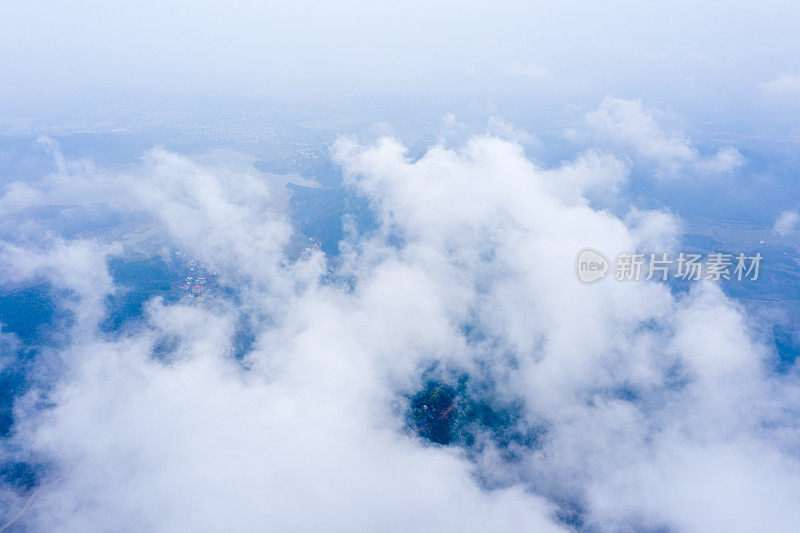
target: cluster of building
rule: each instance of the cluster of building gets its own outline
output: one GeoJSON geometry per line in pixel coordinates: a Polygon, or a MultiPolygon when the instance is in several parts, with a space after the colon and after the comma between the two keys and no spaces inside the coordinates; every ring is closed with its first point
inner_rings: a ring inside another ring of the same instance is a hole
{"type": "Polygon", "coordinates": [[[185,278],[179,289],[186,292],[190,295],[201,301],[205,299],[209,294],[215,285],[214,280],[216,273],[210,273],[205,264],[198,264],[193,260],[187,261],[187,270],[185,278]]]}
{"type": "Polygon", "coordinates": [[[308,237],[309,245],[305,249],[306,252],[311,252],[312,250],[316,250],[321,248],[321,242],[318,240],[312,237],[308,237]]]}

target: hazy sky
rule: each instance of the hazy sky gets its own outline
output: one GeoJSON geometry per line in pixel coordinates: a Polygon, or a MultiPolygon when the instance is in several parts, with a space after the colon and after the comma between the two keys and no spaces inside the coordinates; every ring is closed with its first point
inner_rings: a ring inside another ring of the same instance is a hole
{"type": "Polygon", "coordinates": [[[418,2],[221,2],[164,0],[129,2],[79,1],[4,2],[0,8],[0,95],[5,113],[24,108],[36,110],[69,102],[106,102],[190,98],[334,99],[349,96],[381,99],[407,95],[424,97],[506,99],[557,105],[575,101],[595,105],[605,96],[633,97],[688,111],[750,114],[771,108],[762,84],[788,76],[790,99],[798,100],[800,67],[797,30],[800,19],[795,2],[636,2],[618,1],[588,2],[418,2]]]}

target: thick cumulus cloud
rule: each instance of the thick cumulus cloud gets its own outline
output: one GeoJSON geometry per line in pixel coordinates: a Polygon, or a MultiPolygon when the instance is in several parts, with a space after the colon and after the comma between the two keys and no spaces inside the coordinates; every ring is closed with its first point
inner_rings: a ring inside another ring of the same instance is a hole
{"type": "MultiPolygon", "coordinates": [[[[610,191],[626,178],[629,162],[594,150],[552,169],[528,161],[520,144],[489,136],[473,138],[456,150],[435,146],[413,161],[399,142],[386,138],[368,147],[343,138],[333,148],[348,185],[367,198],[378,224],[374,232],[349,234],[335,264],[315,249],[290,259],[291,225],[274,210],[271,194],[256,175],[206,169],[178,155],[155,149],[131,169],[113,172],[84,163],[61,162],[58,171],[38,183],[10,185],[2,199],[2,226],[26,229],[0,247],[0,265],[7,280],[49,279],[67,292],[62,304],[76,319],[64,322],[59,343],[40,354],[50,373],[15,406],[16,424],[3,452],[5,458],[39,465],[39,487],[23,494],[8,486],[2,495],[7,518],[39,531],[131,530],[548,531],[568,530],[789,531],[800,519],[796,375],[771,375],[764,366],[771,354],[750,332],[747,316],[712,283],[701,283],[679,298],[658,282],[579,284],[573,271],[577,251],[589,247],[611,254],[674,244],[680,224],[667,214],[632,209],[625,219],[592,208],[589,197],[610,191]],[[144,245],[124,231],[68,233],[56,216],[43,229],[40,212],[54,203],[80,211],[103,208],[158,232],[159,243],[215,265],[236,294],[201,302],[149,300],[141,322],[110,335],[102,330],[106,298],[118,290],[108,272],[107,260],[144,245]],[[506,425],[532,438],[502,441],[484,430],[467,444],[433,445],[408,428],[403,401],[421,385],[432,367],[440,379],[468,374],[496,404],[516,406],[506,425]],[[255,340],[245,355],[234,356],[237,321],[248,315],[255,340]]],[[[669,157],[692,150],[670,140],[669,157]]]]}

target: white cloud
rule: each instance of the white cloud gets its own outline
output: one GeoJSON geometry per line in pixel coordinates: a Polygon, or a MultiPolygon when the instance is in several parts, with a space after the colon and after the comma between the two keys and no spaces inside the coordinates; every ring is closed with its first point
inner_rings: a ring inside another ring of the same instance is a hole
{"type": "Polygon", "coordinates": [[[515,142],[525,146],[538,146],[542,143],[538,139],[523,128],[518,127],[498,117],[490,117],[487,126],[487,134],[515,142]]]}
{"type": "Polygon", "coordinates": [[[783,74],[771,81],[760,84],[759,88],[764,95],[771,98],[784,99],[790,98],[795,99],[800,96],[800,76],[783,74]]]}
{"type": "Polygon", "coordinates": [[[782,234],[789,234],[794,232],[800,224],[800,212],[788,210],[781,213],[776,220],[774,226],[774,230],[782,234]]]}
{"type": "Polygon", "coordinates": [[[611,155],[593,150],[590,150],[577,156],[574,161],[565,162],[559,167],[549,170],[547,174],[549,178],[548,183],[551,191],[567,201],[584,200],[590,193],[594,196],[613,196],[617,193],[618,187],[626,180],[628,173],[628,163],[611,155]]]}
{"type": "Polygon", "coordinates": [[[586,115],[587,124],[598,132],[609,135],[611,139],[634,147],[643,156],[661,161],[668,164],[681,163],[691,160],[695,157],[694,149],[682,133],[665,131],[656,120],[653,110],[646,108],[640,100],[627,100],[616,98],[606,98],[599,109],[586,115]]]}
{"type": "MultiPolygon", "coordinates": [[[[144,324],[112,338],[97,331],[104,296],[113,291],[103,261],[127,242],[106,236],[74,241],[62,236],[0,247],[0,264],[13,265],[18,277],[47,276],[75,292],[73,308],[88,318],[54,355],[67,367],[51,387],[28,395],[19,404],[13,444],[41,465],[44,486],[22,521],[31,530],[371,530],[558,531],[557,508],[578,509],[586,526],[606,530],[666,527],[698,532],[722,523],[730,530],[752,530],[754,516],[765,529],[779,531],[800,519],[793,497],[800,489],[800,463],[790,443],[800,437],[791,413],[798,397],[795,378],[767,376],[761,364],[769,355],[749,331],[746,317],[712,284],[703,283],[681,298],[656,282],[579,284],[573,271],[576,252],[588,246],[607,254],[674,244],[680,225],[670,214],[633,210],[626,220],[590,207],[584,196],[596,186],[611,188],[626,177],[627,163],[594,150],[550,170],[530,162],[518,144],[483,135],[454,150],[438,146],[412,162],[400,143],[386,138],[368,147],[343,138],[334,149],[349,184],[369,199],[381,226],[373,235],[351,235],[340,274],[352,283],[331,282],[319,252],[292,262],[275,254],[288,243],[288,222],[265,210],[271,194],[254,176],[213,171],[158,149],[127,174],[69,166],[32,187],[23,204],[63,193],[76,205],[95,201],[99,190],[117,211],[141,213],[165,230],[164,242],[217,265],[240,292],[240,297],[195,304],[149,301],[144,324]],[[522,406],[509,430],[539,431],[534,438],[499,442],[484,426],[468,454],[455,446],[431,446],[404,428],[404,395],[419,388],[423,371],[437,360],[440,369],[487,381],[486,395],[522,406]],[[236,322],[244,311],[253,316],[255,345],[242,362],[232,359],[236,322]],[[175,350],[162,358],[152,354],[163,338],[174,339],[175,350]]],[[[681,142],[667,139],[655,154],[682,154],[681,142]]],[[[11,514],[23,504],[7,489],[3,497],[11,514]]],[[[3,205],[20,196],[12,190],[3,205]]]]}
{"type": "Polygon", "coordinates": [[[667,176],[673,176],[684,170],[695,171],[703,173],[727,173],[745,164],[745,158],[733,147],[725,147],[711,157],[701,156],[696,148],[681,129],[665,127],[666,114],[655,108],[647,106],[640,100],[629,100],[609,97],[604,100],[598,109],[586,114],[586,122],[590,129],[600,138],[625,147],[632,148],[637,156],[656,162],[665,172],[667,176]]]}
{"type": "Polygon", "coordinates": [[[514,64],[509,65],[507,69],[508,73],[514,75],[530,79],[531,80],[544,80],[549,78],[553,75],[550,70],[544,67],[538,65],[532,64],[512,63],[514,64]]]}
{"type": "Polygon", "coordinates": [[[746,163],[744,156],[737,150],[731,147],[727,147],[718,151],[715,155],[709,158],[702,158],[696,161],[696,166],[701,172],[715,174],[723,174],[728,173],[742,166],[746,163]]]}
{"type": "Polygon", "coordinates": [[[680,235],[680,221],[672,214],[660,211],[643,211],[633,208],[626,218],[626,223],[640,244],[643,250],[647,250],[653,253],[671,253],[675,251],[678,244],[677,236],[680,235]]]}

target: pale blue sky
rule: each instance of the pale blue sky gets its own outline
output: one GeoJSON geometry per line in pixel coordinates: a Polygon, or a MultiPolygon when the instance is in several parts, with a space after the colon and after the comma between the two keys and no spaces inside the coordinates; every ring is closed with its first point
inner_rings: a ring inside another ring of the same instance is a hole
{"type": "Polygon", "coordinates": [[[793,90],[766,94],[761,85],[785,76],[800,76],[800,16],[795,2],[643,2],[621,1],[587,2],[328,2],[217,2],[172,0],[129,2],[86,1],[5,2],[0,8],[0,99],[6,112],[15,108],[71,102],[121,101],[130,98],[238,97],[315,99],[348,96],[438,95],[444,97],[521,99],[550,106],[576,101],[594,105],[604,96],[637,97],[690,114],[734,112],[749,117],[788,107],[798,108],[800,82],[793,90]]]}

